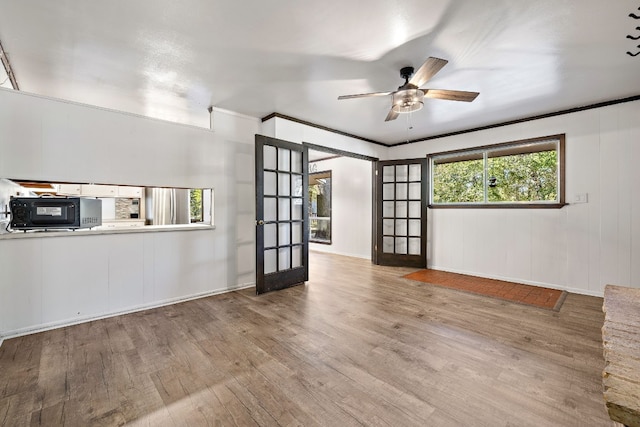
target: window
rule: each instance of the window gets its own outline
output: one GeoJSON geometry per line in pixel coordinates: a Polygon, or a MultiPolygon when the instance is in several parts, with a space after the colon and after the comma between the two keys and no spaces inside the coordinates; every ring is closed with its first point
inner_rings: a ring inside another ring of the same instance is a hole
{"type": "Polygon", "coordinates": [[[564,135],[551,136],[482,147],[436,154],[431,156],[431,207],[560,207],[564,205],[564,135]]]}
{"type": "Polygon", "coordinates": [[[331,171],[314,173],[309,174],[309,184],[308,188],[309,194],[309,212],[310,231],[309,238],[310,242],[331,244],[331,194],[332,190],[331,177],[331,171]]]}
{"type": "Polygon", "coordinates": [[[203,213],[204,209],[203,202],[203,189],[189,189],[190,205],[190,222],[193,223],[203,222],[203,213]]]}

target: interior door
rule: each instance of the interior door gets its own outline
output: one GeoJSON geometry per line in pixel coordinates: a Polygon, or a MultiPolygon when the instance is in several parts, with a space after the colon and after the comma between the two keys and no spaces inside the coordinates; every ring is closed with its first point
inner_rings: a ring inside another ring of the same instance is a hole
{"type": "Polygon", "coordinates": [[[427,158],[421,159],[386,161],[379,161],[376,165],[376,230],[375,263],[380,265],[399,266],[422,268],[426,267],[427,213],[428,181],[427,158]]]}
{"type": "Polygon", "coordinates": [[[255,153],[256,201],[256,290],[257,294],[285,288],[308,281],[308,201],[306,195],[308,191],[308,150],[306,146],[263,136],[256,134],[255,153]]]}

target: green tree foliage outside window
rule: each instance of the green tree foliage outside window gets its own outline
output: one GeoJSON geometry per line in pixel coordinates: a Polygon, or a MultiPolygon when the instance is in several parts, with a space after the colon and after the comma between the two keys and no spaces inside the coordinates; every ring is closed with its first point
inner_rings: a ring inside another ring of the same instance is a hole
{"type": "Polygon", "coordinates": [[[481,202],[484,200],[483,174],[483,160],[481,159],[435,164],[433,174],[433,203],[458,203],[481,202]]]}
{"type": "Polygon", "coordinates": [[[203,222],[203,208],[202,189],[190,189],[190,222],[203,222]]]}
{"type": "Polygon", "coordinates": [[[558,139],[553,138],[521,144],[499,144],[480,151],[460,151],[435,156],[432,160],[432,204],[530,203],[561,202],[560,184],[563,179],[559,179],[560,163],[559,153],[565,137],[560,135],[558,139]]]}
{"type": "Polygon", "coordinates": [[[490,182],[487,195],[490,202],[521,202],[556,201],[558,193],[557,160],[557,151],[544,151],[531,153],[488,158],[488,174],[490,182]]]}

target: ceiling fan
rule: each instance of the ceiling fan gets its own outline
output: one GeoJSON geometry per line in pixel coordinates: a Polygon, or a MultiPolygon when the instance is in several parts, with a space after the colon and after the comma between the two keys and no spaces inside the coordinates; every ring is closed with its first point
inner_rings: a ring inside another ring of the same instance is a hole
{"type": "Polygon", "coordinates": [[[473,101],[479,94],[478,92],[473,92],[450,90],[424,89],[419,88],[428,81],[446,65],[449,61],[442,59],[433,57],[429,57],[422,65],[414,75],[414,67],[403,67],[400,71],[401,77],[405,79],[405,83],[395,91],[389,92],[379,92],[339,96],[338,100],[367,97],[371,97],[392,95],[392,105],[385,121],[395,120],[400,113],[407,113],[421,109],[423,106],[423,100],[425,97],[449,100],[469,102],[473,101]]]}

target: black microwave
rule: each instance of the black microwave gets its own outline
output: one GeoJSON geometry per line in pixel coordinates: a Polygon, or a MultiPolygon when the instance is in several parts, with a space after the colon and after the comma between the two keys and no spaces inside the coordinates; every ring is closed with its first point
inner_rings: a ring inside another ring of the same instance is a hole
{"type": "Polygon", "coordinates": [[[89,228],[100,226],[102,222],[102,201],[97,199],[74,197],[12,197],[9,202],[11,215],[10,228],[14,230],[55,229],[72,229],[89,228]]]}

